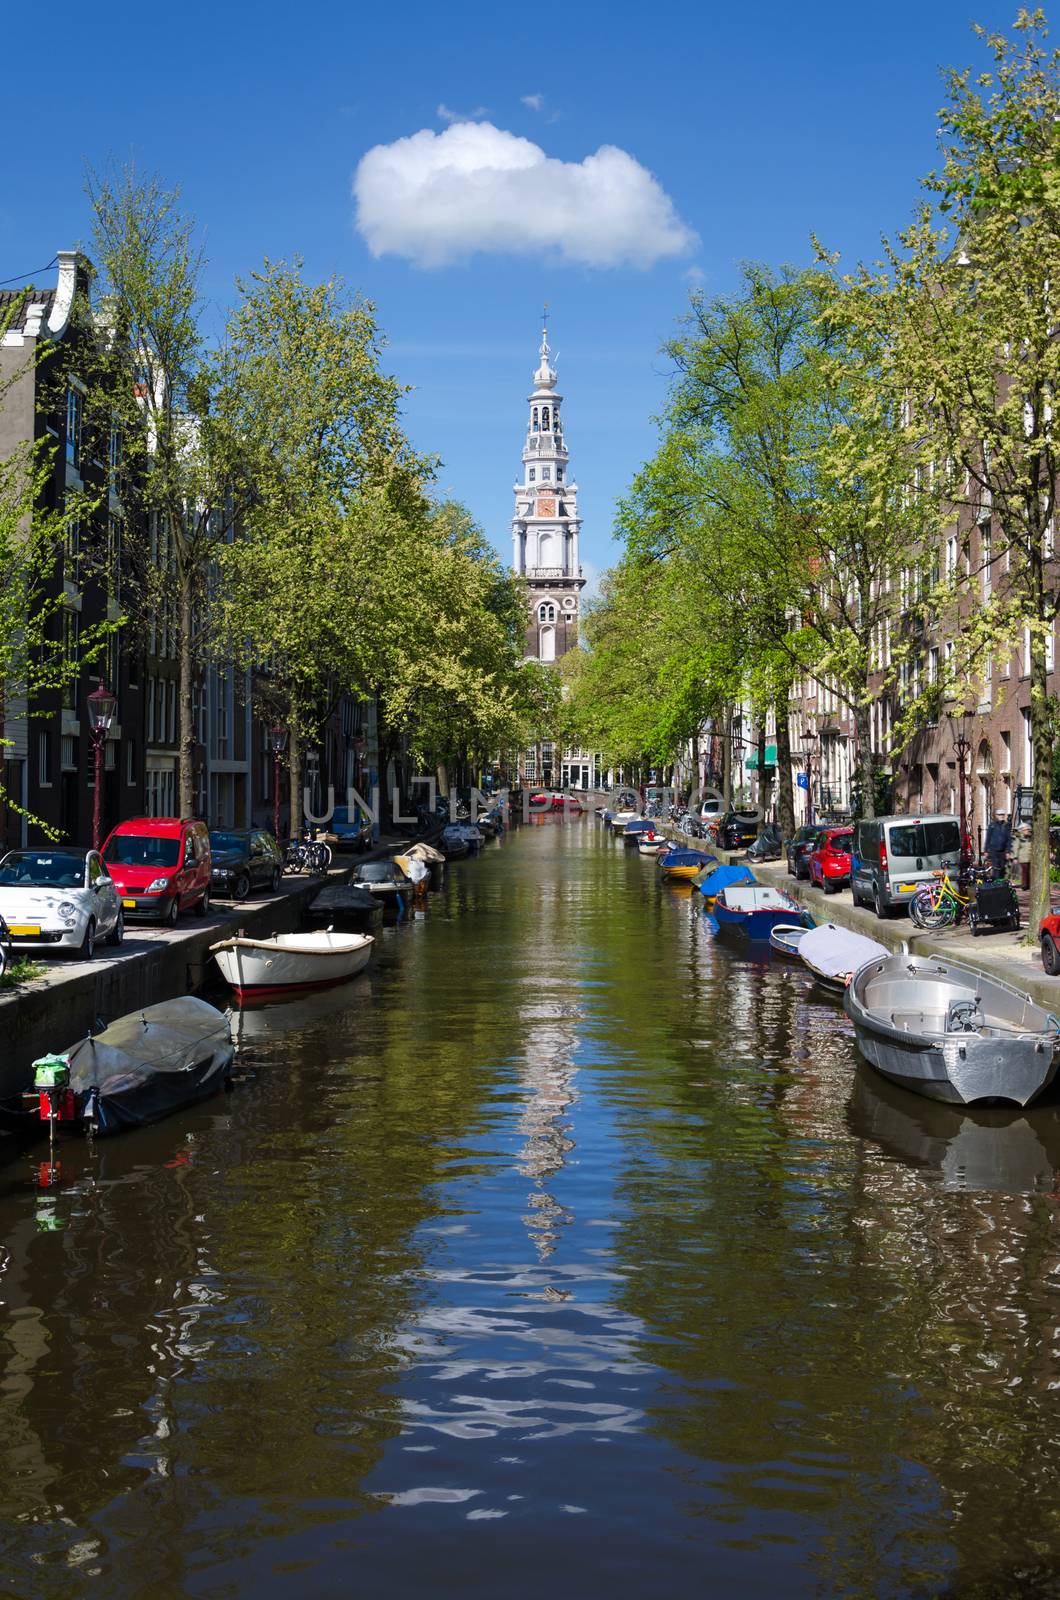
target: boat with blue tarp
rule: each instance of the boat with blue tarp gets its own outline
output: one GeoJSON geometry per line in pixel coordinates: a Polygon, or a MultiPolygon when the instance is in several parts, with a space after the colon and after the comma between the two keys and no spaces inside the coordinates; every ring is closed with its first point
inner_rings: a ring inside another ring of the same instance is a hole
{"type": "Polygon", "coordinates": [[[757,883],[728,885],[719,890],[714,901],[713,914],[719,934],[745,940],[768,941],[775,925],[803,920],[806,914],[797,901],[781,890],[757,883]]]}
{"type": "Polygon", "coordinates": [[[719,863],[711,869],[699,873],[693,881],[695,887],[703,897],[708,907],[712,907],[719,892],[731,886],[755,883],[754,873],[746,866],[739,863],[719,863]]]}

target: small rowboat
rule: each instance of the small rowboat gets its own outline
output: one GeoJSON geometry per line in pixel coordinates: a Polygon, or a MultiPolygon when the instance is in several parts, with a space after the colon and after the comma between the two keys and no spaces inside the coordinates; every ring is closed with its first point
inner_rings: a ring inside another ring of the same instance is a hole
{"type": "Polygon", "coordinates": [[[224,978],[236,992],[239,999],[281,998],[285,995],[325,988],[345,981],[363,969],[370,958],[374,941],[370,935],[338,933],[328,930],[284,934],[265,940],[238,938],[222,941],[210,947],[224,978]]]}
{"type": "Polygon", "coordinates": [[[868,1062],[889,1080],[932,1099],[962,1105],[1001,1101],[1025,1106],[1049,1084],[1056,1071],[1060,1046],[1060,1021],[1015,987],[952,961],[888,954],[859,968],[846,991],[843,1004],[854,1025],[858,1046],[868,1062]]]}
{"type": "Polygon", "coordinates": [[[637,843],[638,853],[643,856],[657,857],[671,849],[671,843],[666,837],[652,833],[643,833],[638,836],[637,843]]]}
{"type": "Polygon", "coordinates": [[[772,887],[755,883],[748,885],[731,885],[719,891],[715,899],[713,912],[719,934],[755,941],[765,941],[769,939],[773,927],[802,916],[802,908],[789,895],[772,887]]]}
{"type": "Polygon", "coordinates": [[[717,865],[717,859],[708,853],[692,848],[675,848],[667,851],[660,861],[660,869],[664,877],[671,881],[679,881],[692,882],[701,871],[717,865]]]}
{"type": "Polygon", "coordinates": [[[787,922],[774,925],[770,932],[769,943],[772,950],[781,957],[793,960],[800,960],[799,947],[809,929],[805,926],[787,922]]]}

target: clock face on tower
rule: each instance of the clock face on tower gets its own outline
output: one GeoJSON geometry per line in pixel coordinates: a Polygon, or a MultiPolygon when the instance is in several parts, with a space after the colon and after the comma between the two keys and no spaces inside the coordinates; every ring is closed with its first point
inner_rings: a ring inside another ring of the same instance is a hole
{"type": "Polygon", "coordinates": [[[546,497],[538,495],[537,504],[537,512],[539,516],[556,516],[556,501],[554,496],[546,497]]]}

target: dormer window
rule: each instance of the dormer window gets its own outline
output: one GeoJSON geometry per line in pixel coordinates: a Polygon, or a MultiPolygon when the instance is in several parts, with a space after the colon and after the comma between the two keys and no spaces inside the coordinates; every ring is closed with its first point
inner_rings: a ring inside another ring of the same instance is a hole
{"type": "Polygon", "coordinates": [[[529,468],[528,477],[530,482],[536,481],[536,470],[533,466],[529,468]]]}

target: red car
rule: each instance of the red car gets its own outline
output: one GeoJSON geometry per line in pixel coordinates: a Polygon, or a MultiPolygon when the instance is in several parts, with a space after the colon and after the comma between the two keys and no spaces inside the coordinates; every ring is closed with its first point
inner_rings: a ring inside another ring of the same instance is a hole
{"type": "Polygon", "coordinates": [[[810,883],[821,887],[826,893],[849,884],[851,876],[851,857],[853,828],[823,829],[808,862],[810,883]]]}
{"type": "Polygon", "coordinates": [[[126,918],[145,915],[174,927],[182,909],[195,909],[201,916],[209,912],[212,864],[209,831],[203,820],[157,817],[143,817],[127,820],[114,828],[103,846],[102,857],[120,895],[126,918]]]}
{"type": "Polygon", "coordinates": [[[1042,963],[1046,974],[1060,977],[1060,915],[1054,913],[1048,915],[1041,920],[1039,933],[1042,963]]]}

